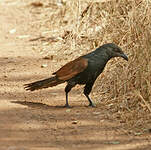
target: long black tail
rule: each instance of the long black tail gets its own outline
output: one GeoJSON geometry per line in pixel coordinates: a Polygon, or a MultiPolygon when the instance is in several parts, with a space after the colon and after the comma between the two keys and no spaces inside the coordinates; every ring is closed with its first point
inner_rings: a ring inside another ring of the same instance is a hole
{"type": "Polygon", "coordinates": [[[65,81],[59,80],[55,77],[52,77],[42,80],[34,82],[27,84],[25,84],[25,89],[28,90],[32,91],[44,88],[46,88],[50,87],[55,86],[64,82],[65,81]]]}

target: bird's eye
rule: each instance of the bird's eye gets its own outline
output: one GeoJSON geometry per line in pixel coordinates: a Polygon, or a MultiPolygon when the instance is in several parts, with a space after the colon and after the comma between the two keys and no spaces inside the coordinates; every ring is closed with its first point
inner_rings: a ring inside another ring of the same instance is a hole
{"type": "Polygon", "coordinates": [[[120,53],[121,53],[121,50],[117,48],[115,48],[115,52],[120,53]]]}
{"type": "Polygon", "coordinates": [[[119,52],[119,49],[115,48],[114,50],[115,52],[119,52]]]}

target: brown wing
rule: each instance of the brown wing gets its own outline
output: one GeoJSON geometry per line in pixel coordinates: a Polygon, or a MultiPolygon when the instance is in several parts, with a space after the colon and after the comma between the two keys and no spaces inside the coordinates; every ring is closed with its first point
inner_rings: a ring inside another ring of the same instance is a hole
{"type": "Polygon", "coordinates": [[[57,71],[52,74],[57,74],[55,75],[59,78],[57,79],[64,80],[68,80],[70,79],[79,73],[85,70],[88,65],[88,60],[84,58],[80,57],[68,63],[61,68],[57,71]]]}

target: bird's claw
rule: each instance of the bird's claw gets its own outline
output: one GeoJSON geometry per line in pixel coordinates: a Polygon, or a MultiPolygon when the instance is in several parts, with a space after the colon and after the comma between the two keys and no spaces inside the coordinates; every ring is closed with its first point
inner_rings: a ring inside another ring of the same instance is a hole
{"type": "Polygon", "coordinates": [[[87,106],[91,107],[95,107],[97,106],[93,103],[91,103],[87,106]]]}
{"type": "Polygon", "coordinates": [[[65,108],[73,108],[68,104],[66,104],[62,107],[65,108]]]}

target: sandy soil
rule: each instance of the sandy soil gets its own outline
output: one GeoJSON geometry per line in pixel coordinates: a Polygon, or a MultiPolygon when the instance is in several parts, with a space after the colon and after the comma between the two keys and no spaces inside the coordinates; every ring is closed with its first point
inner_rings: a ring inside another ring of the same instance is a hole
{"type": "Polygon", "coordinates": [[[108,117],[108,110],[102,106],[98,106],[95,108],[86,107],[88,104],[85,97],[77,92],[76,87],[70,94],[70,104],[74,108],[69,109],[58,107],[65,105],[64,84],[53,88],[34,92],[28,92],[23,89],[23,84],[50,76],[53,71],[58,68],[54,62],[50,60],[43,59],[39,53],[32,49],[31,42],[28,40],[32,38],[39,32],[35,29],[31,27],[30,23],[35,21],[28,8],[29,0],[23,1],[16,0],[12,1],[8,1],[0,1],[0,64],[1,64],[0,71],[0,147],[1,150],[57,150],[65,149],[74,150],[81,149],[116,150],[138,150],[140,149],[147,150],[151,149],[151,134],[147,133],[142,135],[132,135],[127,133],[129,132],[122,128],[123,124],[119,121],[117,121],[108,117]],[[47,64],[47,67],[41,67],[42,64],[47,64]]]}

